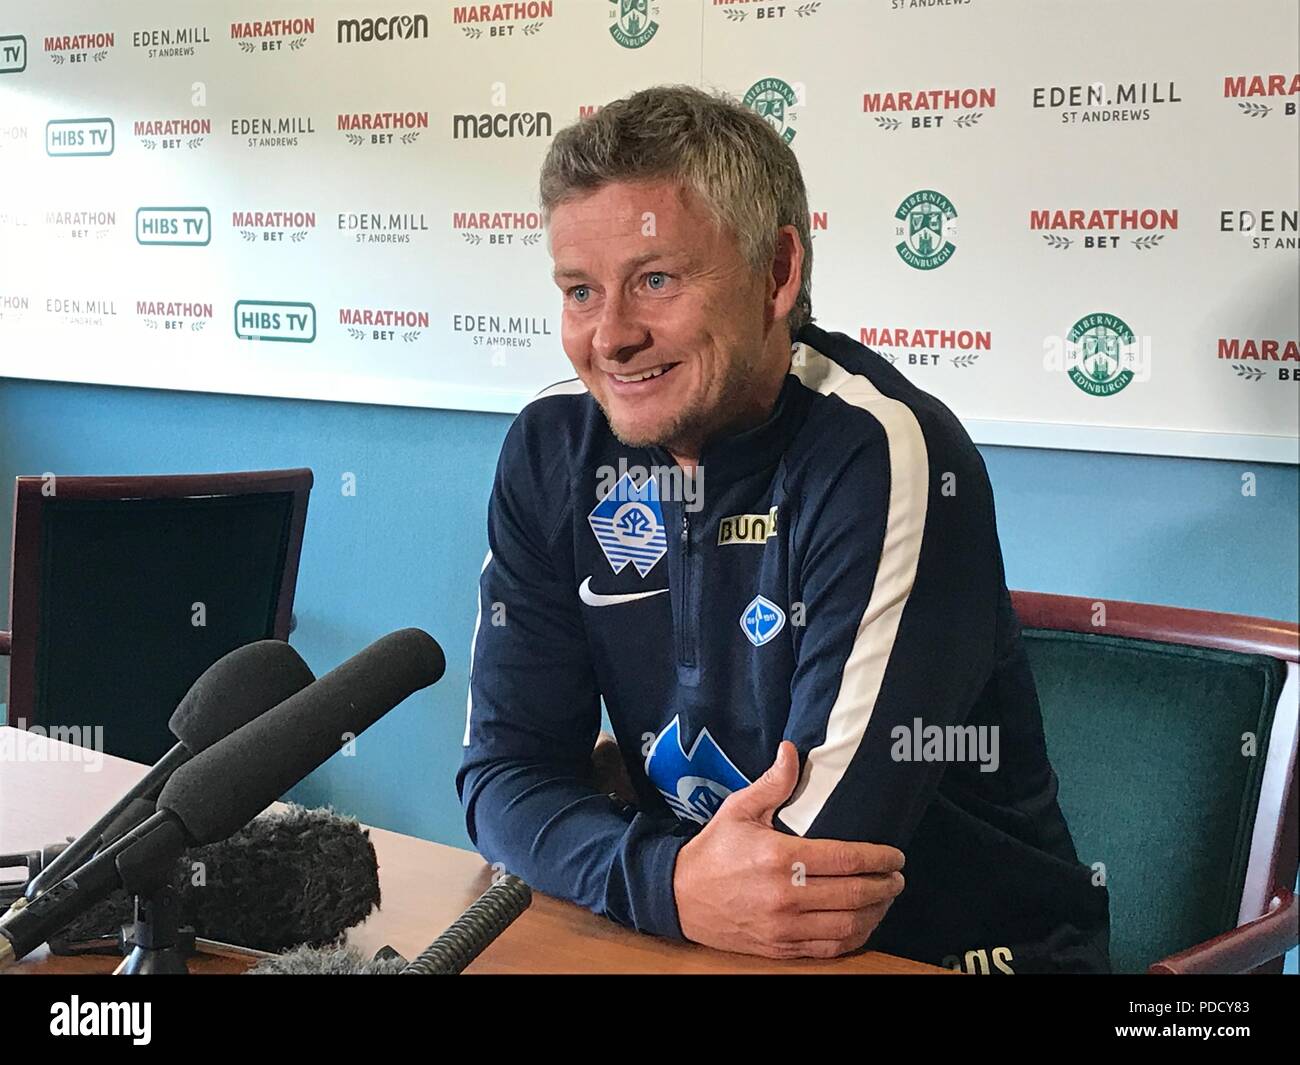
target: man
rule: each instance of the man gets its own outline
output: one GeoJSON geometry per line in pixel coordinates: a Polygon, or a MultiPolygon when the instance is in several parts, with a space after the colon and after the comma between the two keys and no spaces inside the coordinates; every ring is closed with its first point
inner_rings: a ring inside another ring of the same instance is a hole
{"type": "Polygon", "coordinates": [[[793,152],[760,117],[729,100],[681,86],[649,89],[612,104],[556,136],[541,172],[541,201],[563,305],[562,342],[578,378],[546,390],[523,410],[505,439],[492,493],[459,790],[475,846],[532,885],[642,931],[766,957],[832,957],[864,946],[975,972],[1106,971],[1108,898],[1078,859],[1057,801],[1034,687],[1005,584],[990,487],[980,456],[955,417],[870,350],[811,324],[811,248],[806,191],[793,152]],[[624,806],[593,781],[591,758],[604,700],[637,802],[624,806]]]}

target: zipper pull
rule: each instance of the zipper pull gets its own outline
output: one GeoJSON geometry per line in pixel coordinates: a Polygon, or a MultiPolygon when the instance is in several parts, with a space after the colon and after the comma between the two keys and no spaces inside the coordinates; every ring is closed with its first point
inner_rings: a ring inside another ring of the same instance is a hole
{"type": "Polygon", "coordinates": [[[684,546],[688,544],[689,530],[689,520],[685,513],[682,514],[682,522],[681,541],[684,546]]]}

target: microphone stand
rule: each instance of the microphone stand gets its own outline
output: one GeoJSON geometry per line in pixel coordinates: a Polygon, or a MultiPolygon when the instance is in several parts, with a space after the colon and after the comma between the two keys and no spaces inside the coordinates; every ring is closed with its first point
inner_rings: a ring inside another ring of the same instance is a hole
{"type": "Polygon", "coordinates": [[[123,951],[128,951],[122,963],[113,971],[115,975],[188,974],[187,959],[195,954],[195,936],[193,928],[179,926],[179,895],[170,883],[164,883],[149,894],[136,894],[134,902],[134,924],[122,928],[123,951]]]}

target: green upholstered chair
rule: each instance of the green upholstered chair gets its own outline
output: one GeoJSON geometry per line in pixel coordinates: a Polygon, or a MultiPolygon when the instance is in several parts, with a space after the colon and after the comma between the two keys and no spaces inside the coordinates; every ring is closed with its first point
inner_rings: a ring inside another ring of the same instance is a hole
{"type": "Polygon", "coordinates": [[[0,632],[0,654],[10,655],[7,719],[10,726],[79,729],[62,735],[88,745],[101,725],[104,753],[152,764],[176,742],[166,724],[183,695],[206,668],[232,649],[262,638],[287,640],[312,475],[308,469],[157,477],[19,477],[16,484],[9,632],[0,632]]]}
{"type": "Polygon", "coordinates": [[[1059,798],[1082,862],[1103,872],[1110,893],[1112,965],[1116,972],[1281,972],[1283,954],[1297,943],[1296,756],[1300,629],[1293,623],[1148,605],[1015,591],[1013,596],[1039,692],[1048,751],[1060,782],[1059,798]]]}

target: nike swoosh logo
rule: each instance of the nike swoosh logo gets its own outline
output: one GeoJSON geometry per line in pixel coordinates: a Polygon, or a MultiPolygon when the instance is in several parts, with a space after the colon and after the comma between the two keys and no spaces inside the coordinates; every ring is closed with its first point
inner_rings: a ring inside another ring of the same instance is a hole
{"type": "Polygon", "coordinates": [[[668,590],[667,588],[637,593],[601,594],[590,590],[590,576],[583,581],[578,590],[581,601],[589,606],[600,607],[621,604],[662,594],[668,590]]]}

